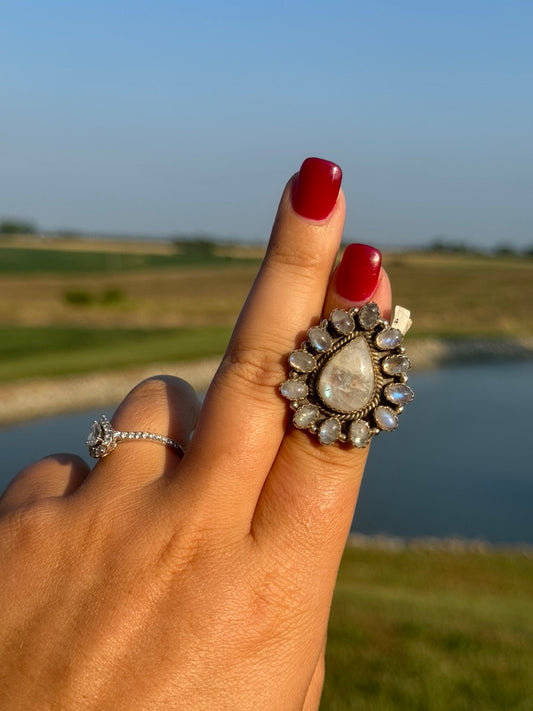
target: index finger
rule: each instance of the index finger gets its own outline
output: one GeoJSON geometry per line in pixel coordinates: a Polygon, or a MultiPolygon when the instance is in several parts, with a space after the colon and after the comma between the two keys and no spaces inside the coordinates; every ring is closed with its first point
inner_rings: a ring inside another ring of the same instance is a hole
{"type": "Polygon", "coordinates": [[[215,487],[217,501],[226,518],[232,519],[231,512],[251,519],[260,492],[284,435],[286,424],[286,408],[276,392],[285,372],[284,355],[293,349],[295,334],[303,335],[322,309],[328,282],[341,239],[345,213],[344,200],[340,187],[342,172],[336,164],[315,158],[305,160],[299,173],[289,181],[281,200],[266,256],[237,324],[223,361],[206,397],[184,467],[194,467],[194,478],[199,491],[206,497],[210,487],[215,487]]]}

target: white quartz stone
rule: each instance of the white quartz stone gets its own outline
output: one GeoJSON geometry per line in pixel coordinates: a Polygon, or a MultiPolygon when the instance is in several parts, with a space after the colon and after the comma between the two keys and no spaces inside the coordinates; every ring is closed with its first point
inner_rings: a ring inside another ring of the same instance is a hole
{"type": "Polygon", "coordinates": [[[289,355],[289,364],[296,370],[303,373],[309,373],[314,369],[316,362],[313,355],[303,350],[296,350],[289,355]]]}
{"type": "Polygon", "coordinates": [[[317,326],[312,328],[308,332],[308,339],[314,349],[320,352],[323,352],[328,350],[332,344],[332,338],[330,334],[322,327],[317,326]]]}
{"type": "Polygon", "coordinates": [[[374,412],[374,416],[377,426],[382,430],[389,431],[393,430],[397,427],[398,423],[397,415],[389,408],[385,406],[380,406],[375,408],[374,412]]]}
{"type": "Polygon", "coordinates": [[[353,317],[350,313],[342,309],[334,309],[330,316],[330,320],[336,330],[341,334],[348,335],[354,331],[355,325],[353,317]]]}
{"type": "Polygon", "coordinates": [[[316,420],[319,415],[319,409],[314,405],[304,405],[296,411],[293,417],[293,422],[296,427],[300,429],[304,429],[310,425],[316,420]]]}
{"type": "Polygon", "coordinates": [[[304,397],[308,394],[308,388],[306,383],[300,380],[296,379],[289,379],[281,384],[280,389],[281,394],[285,397],[290,400],[296,400],[300,399],[304,397]]]}
{"type": "Polygon", "coordinates": [[[361,448],[365,447],[368,443],[370,439],[370,426],[363,420],[356,420],[350,425],[349,436],[350,441],[354,447],[361,448]]]}
{"type": "Polygon", "coordinates": [[[414,397],[414,394],[410,387],[401,383],[390,383],[384,387],[384,396],[392,403],[398,405],[403,405],[412,401],[414,397]]]}
{"type": "Polygon", "coordinates": [[[400,355],[391,355],[384,359],[382,366],[384,372],[390,375],[398,375],[406,372],[410,368],[411,364],[408,358],[404,356],[400,355]]]}
{"type": "Polygon", "coordinates": [[[341,426],[339,421],[335,418],[328,418],[321,423],[319,431],[319,439],[322,444],[330,444],[335,442],[341,430],[341,426]]]}
{"type": "Polygon", "coordinates": [[[325,405],[332,409],[345,413],[357,411],[366,405],[371,399],[374,391],[375,383],[373,364],[369,349],[366,340],[363,336],[358,336],[351,341],[331,357],[322,370],[319,376],[317,386],[318,394],[325,405]]]}
{"type": "Polygon", "coordinates": [[[375,343],[377,347],[383,350],[391,349],[399,346],[403,338],[401,331],[395,328],[387,328],[380,332],[375,339],[375,343]]]}

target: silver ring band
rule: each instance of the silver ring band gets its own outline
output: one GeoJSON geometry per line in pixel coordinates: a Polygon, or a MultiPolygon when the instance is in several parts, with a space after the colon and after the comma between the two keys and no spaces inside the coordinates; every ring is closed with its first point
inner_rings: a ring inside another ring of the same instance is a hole
{"type": "Polygon", "coordinates": [[[185,449],[176,441],[171,438],[166,436],[145,431],[124,431],[114,430],[106,415],[102,415],[99,420],[93,422],[86,441],[89,451],[90,456],[97,459],[105,457],[113,451],[120,442],[137,441],[142,440],[155,442],[166,445],[177,451],[183,458],[185,449]]]}

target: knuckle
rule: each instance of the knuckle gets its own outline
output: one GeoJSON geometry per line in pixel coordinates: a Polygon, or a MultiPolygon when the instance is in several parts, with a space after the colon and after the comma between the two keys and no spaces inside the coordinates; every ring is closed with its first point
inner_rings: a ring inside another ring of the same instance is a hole
{"type": "Polygon", "coordinates": [[[166,404],[168,397],[168,386],[164,379],[156,377],[151,377],[142,381],[137,385],[135,387],[130,394],[140,401],[145,402],[166,404]]]}
{"type": "Polygon", "coordinates": [[[324,255],[317,244],[316,240],[298,240],[298,248],[295,248],[295,240],[289,239],[283,240],[276,240],[270,250],[266,264],[271,265],[280,265],[294,269],[299,274],[323,268],[324,262],[324,255]]]}
{"type": "Polygon", "coordinates": [[[315,473],[317,484],[324,488],[321,495],[329,501],[330,496],[327,492],[334,495],[337,490],[346,483],[353,485],[360,481],[368,453],[368,449],[357,449],[351,446],[346,446],[338,444],[330,445],[322,445],[306,431],[292,431],[290,435],[292,452],[294,457],[298,457],[300,461],[306,461],[306,472],[315,473]]]}
{"type": "Polygon", "coordinates": [[[230,376],[232,387],[255,394],[264,391],[272,392],[279,384],[283,376],[283,366],[280,351],[273,346],[260,348],[256,346],[247,347],[244,343],[234,346],[228,353],[223,364],[222,375],[230,376]]]}

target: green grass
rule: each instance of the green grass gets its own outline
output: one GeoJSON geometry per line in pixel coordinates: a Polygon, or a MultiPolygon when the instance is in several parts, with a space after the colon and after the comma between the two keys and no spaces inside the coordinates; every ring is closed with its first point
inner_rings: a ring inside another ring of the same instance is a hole
{"type": "MultiPolygon", "coordinates": [[[[158,360],[190,359],[222,352],[258,266],[254,258],[225,257],[193,250],[175,255],[88,252],[2,247],[0,251],[0,271],[12,275],[4,279],[0,299],[0,380],[111,369],[158,360]],[[190,330],[175,330],[184,325],[190,330]]],[[[533,259],[407,253],[386,256],[385,262],[393,284],[393,300],[410,308],[415,322],[408,339],[430,336],[452,339],[513,338],[533,335],[531,308],[533,297],[533,259]]]]}
{"type": "Polygon", "coordinates": [[[193,251],[168,255],[121,252],[73,251],[67,250],[5,247],[0,250],[0,274],[63,274],[70,275],[76,273],[112,273],[167,268],[198,266],[205,267],[232,265],[241,263],[248,264],[254,260],[209,254],[197,253],[193,251]]]}
{"type": "Polygon", "coordinates": [[[413,314],[414,326],[409,336],[426,336],[470,338],[475,337],[511,337],[533,335],[533,322],[530,305],[533,298],[533,259],[516,257],[500,258],[487,256],[419,254],[394,254],[384,261],[391,279],[394,303],[399,303],[409,308],[413,314]]]}
{"type": "Polygon", "coordinates": [[[333,605],[328,642],[326,680],[321,711],[373,710],[378,711],[529,711],[533,708],[533,559],[522,554],[497,552],[395,551],[348,548],[343,559],[333,605]]]}
{"type": "Polygon", "coordinates": [[[114,369],[157,361],[173,360],[188,360],[220,354],[224,351],[231,332],[229,328],[221,327],[190,329],[117,329],[58,328],[0,327],[0,381],[7,381],[38,376],[51,376],[114,369]]]}

